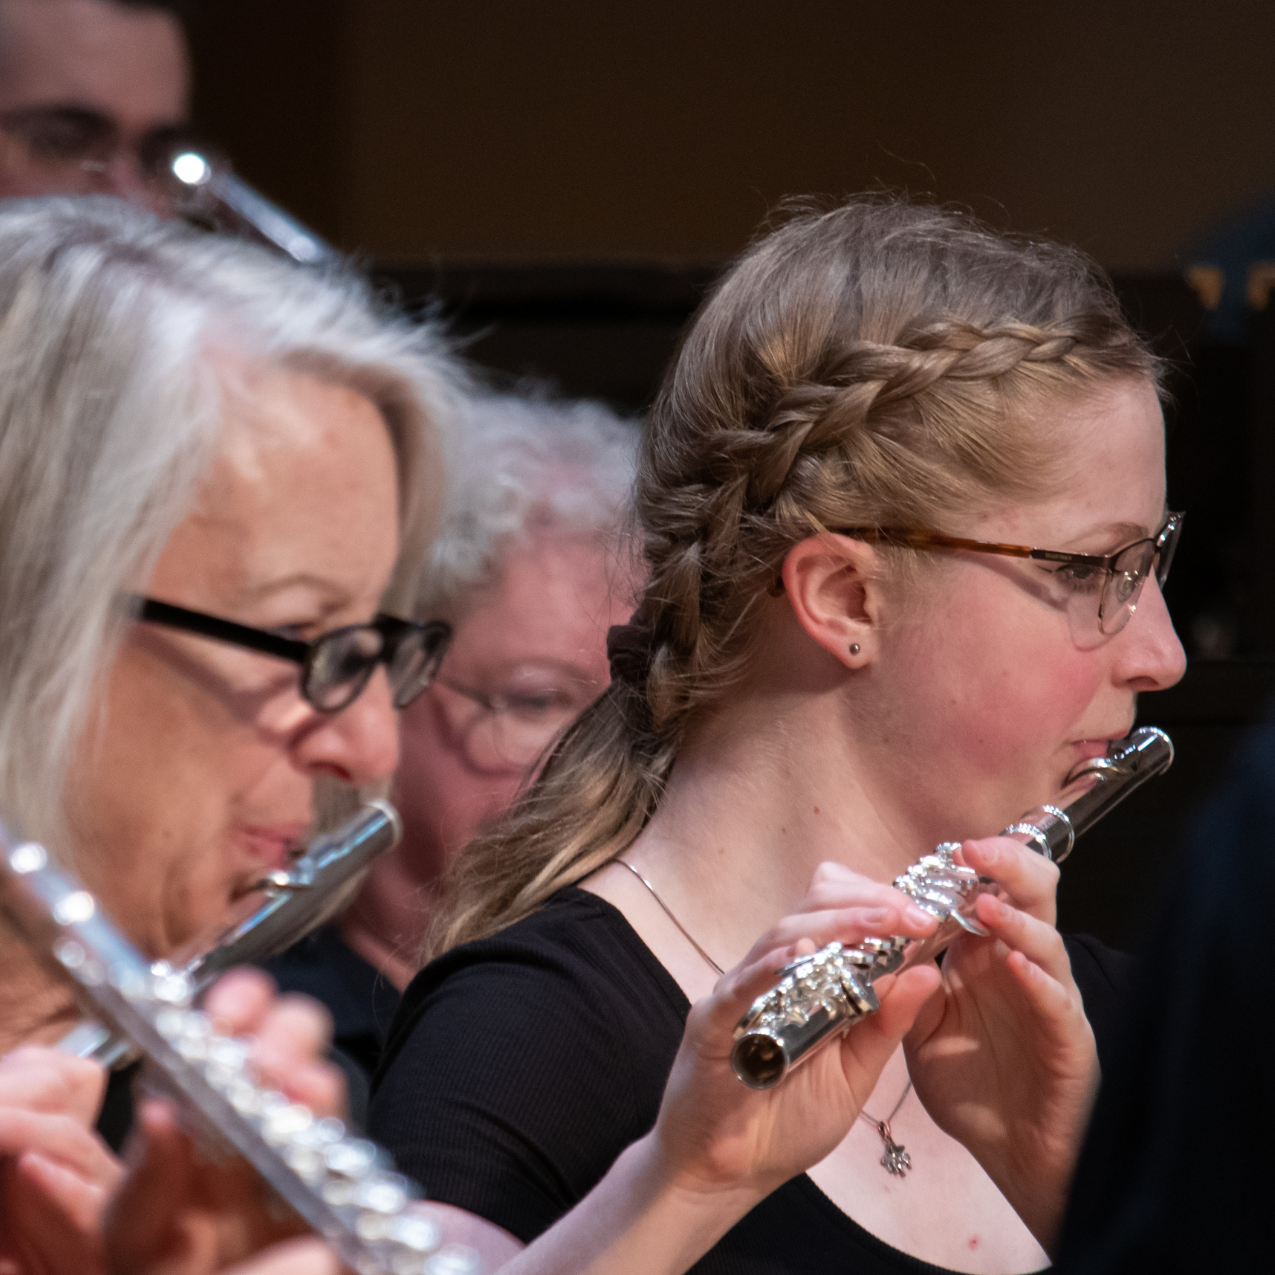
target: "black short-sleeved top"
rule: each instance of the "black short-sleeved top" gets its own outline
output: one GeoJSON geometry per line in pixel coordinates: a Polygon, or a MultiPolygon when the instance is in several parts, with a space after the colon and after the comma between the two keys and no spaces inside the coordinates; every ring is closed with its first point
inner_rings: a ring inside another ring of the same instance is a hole
{"type": "MultiPolygon", "coordinates": [[[[467,1209],[529,1243],[583,1198],[602,1178],[622,1151],[653,1127],[666,1080],[682,1036],[689,1003],[678,985],[615,907],[597,896],[572,886],[557,893],[541,910],[491,938],[458,947],[424,969],[409,987],[392,1028],[374,1087],[369,1132],[434,1199],[467,1209]]],[[[747,1215],[692,1269],[700,1275],[719,1272],[740,1275],[849,1271],[868,1275],[939,1270],[878,1240],[838,1209],[805,1174],[782,1186],[747,1215]]],[[[1126,960],[1088,937],[1067,940],[1073,968],[1103,1054],[1111,1003],[1126,960]]]]}

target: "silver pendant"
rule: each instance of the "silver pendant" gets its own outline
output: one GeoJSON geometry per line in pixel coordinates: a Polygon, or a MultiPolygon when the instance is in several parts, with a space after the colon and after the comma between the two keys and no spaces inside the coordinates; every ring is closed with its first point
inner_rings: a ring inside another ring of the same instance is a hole
{"type": "Polygon", "coordinates": [[[904,1177],[911,1167],[911,1159],[904,1146],[896,1143],[892,1138],[889,1122],[881,1121],[878,1125],[878,1131],[883,1141],[885,1150],[880,1162],[889,1174],[904,1177]]]}

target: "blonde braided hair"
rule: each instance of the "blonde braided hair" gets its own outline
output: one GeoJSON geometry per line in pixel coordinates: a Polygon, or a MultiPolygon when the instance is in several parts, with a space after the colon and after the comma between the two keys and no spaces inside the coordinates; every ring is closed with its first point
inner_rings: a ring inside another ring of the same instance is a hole
{"type": "MultiPolygon", "coordinates": [[[[758,241],[722,279],[689,328],[647,422],[635,499],[649,575],[623,660],[626,671],[569,729],[534,782],[499,824],[463,852],[432,925],[426,957],[504,928],[626,850],[657,806],[687,724],[739,680],[753,656],[757,612],[790,548],[822,526],[924,526],[942,531],[943,519],[999,501],[1038,497],[1070,462],[1065,438],[1050,435],[1047,407],[1119,379],[1160,380],[1157,360],[1124,320],[1108,283],[1084,257],[1070,249],[998,236],[962,214],[883,198],[856,200],[830,211],[804,211],[758,241]]],[[[902,551],[886,549],[886,566],[898,569],[902,551]]]]}

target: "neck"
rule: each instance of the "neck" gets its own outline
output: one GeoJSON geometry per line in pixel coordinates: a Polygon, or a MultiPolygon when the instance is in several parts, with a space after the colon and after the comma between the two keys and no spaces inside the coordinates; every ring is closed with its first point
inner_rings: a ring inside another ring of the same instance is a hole
{"type": "Polygon", "coordinates": [[[907,810],[899,795],[900,784],[876,777],[869,753],[846,727],[844,696],[783,692],[771,694],[755,689],[735,697],[685,740],[659,808],[626,858],[647,875],[670,908],[722,966],[728,968],[743,957],[757,936],[800,903],[820,862],[835,860],[875,880],[890,881],[939,839],[907,810]]]}
{"type": "Polygon", "coordinates": [[[6,972],[0,983],[0,1056],[22,1045],[52,1045],[72,1028],[81,1016],[69,988],[49,974],[26,945],[5,926],[0,926],[0,967],[6,972]]]}
{"type": "Polygon", "coordinates": [[[340,933],[343,940],[401,990],[405,989],[419,968],[418,954],[424,939],[430,916],[430,890],[410,872],[404,846],[400,845],[375,861],[355,900],[340,922],[340,933]]]}

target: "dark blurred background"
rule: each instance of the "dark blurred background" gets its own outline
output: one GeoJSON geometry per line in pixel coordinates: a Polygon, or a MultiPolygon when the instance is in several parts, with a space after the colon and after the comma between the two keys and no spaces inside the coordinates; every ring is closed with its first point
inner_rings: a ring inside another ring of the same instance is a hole
{"type": "Polygon", "coordinates": [[[440,307],[496,380],[534,376],[637,412],[649,403],[681,327],[714,274],[783,196],[891,188],[963,204],[996,226],[1076,242],[1111,272],[1128,311],[1171,362],[1169,420],[1170,504],[1190,514],[1168,599],[1193,662],[1182,685],[1142,703],[1141,720],[1166,726],[1179,746],[1177,766],[1088,836],[1063,875],[1063,923],[1121,942],[1132,935],[1185,823],[1275,689],[1275,180],[1275,5],[1138,0],[1058,6],[1012,4],[678,3],[662,0],[624,6],[565,0],[539,7],[492,0],[444,6],[409,0],[204,0],[188,14],[195,61],[195,129],[230,155],[240,173],[342,248],[356,253],[406,305],[440,307]]]}

